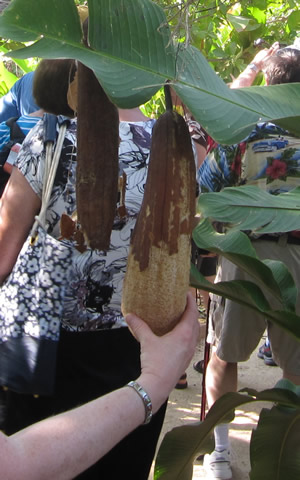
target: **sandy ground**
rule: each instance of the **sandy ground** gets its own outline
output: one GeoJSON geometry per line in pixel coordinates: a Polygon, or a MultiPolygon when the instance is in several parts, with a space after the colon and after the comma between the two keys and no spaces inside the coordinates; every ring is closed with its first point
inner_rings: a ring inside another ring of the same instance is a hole
{"type": "MultiPolygon", "coordinates": [[[[193,360],[187,371],[188,379],[188,388],[183,390],[174,390],[171,394],[169,399],[167,412],[161,438],[163,437],[166,432],[177,426],[199,421],[200,415],[202,384],[202,375],[196,372],[192,366],[193,362],[203,358],[205,326],[200,337],[198,347],[193,360]]],[[[255,425],[260,411],[264,404],[247,404],[242,410],[236,410],[236,416],[230,431],[232,459],[233,480],[249,480],[250,463],[249,456],[249,443],[252,429],[255,425]]],[[[266,366],[263,361],[257,357],[257,353],[255,350],[249,361],[239,364],[239,389],[246,387],[250,387],[258,390],[262,390],[266,388],[272,388],[281,376],[281,370],[277,367],[266,366]]],[[[204,470],[200,462],[195,461],[194,468],[193,480],[207,478],[204,470]]],[[[153,471],[148,479],[153,480],[153,471]]]]}

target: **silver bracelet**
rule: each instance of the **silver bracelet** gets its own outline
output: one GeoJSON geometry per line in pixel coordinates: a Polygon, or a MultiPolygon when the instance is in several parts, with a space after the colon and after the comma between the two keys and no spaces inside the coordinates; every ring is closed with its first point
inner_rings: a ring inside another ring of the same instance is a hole
{"type": "Polygon", "coordinates": [[[258,72],[259,70],[259,69],[254,63],[250,63],[248,66],[248,68],[252,69],[253,71],[258,72]]]}
{"type": "Polygon", "coordinates": [[[152,408],[152,403],[150,398],[146,391],[145,391],[139,383],[135,381],[132,381],[127,384],[127,386],[133,388],[138,394],[143,402],[145,410],[145,419],[143,423],[144,425],[149,423],[150,422],[153,415],[152,408]]]}

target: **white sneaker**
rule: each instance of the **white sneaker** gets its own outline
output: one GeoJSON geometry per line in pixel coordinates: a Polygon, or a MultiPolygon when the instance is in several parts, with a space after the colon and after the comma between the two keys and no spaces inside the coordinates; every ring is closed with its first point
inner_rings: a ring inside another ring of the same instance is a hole
{"type": "Polygon", "coordinates": [[[210,479],[221,480],[228,480],[232,479],[232,472],[230,464],[230,451],[224,450],[220,452],[214,451],[210,454],[206,454],[204,457],[203,465],[210,479]]]}

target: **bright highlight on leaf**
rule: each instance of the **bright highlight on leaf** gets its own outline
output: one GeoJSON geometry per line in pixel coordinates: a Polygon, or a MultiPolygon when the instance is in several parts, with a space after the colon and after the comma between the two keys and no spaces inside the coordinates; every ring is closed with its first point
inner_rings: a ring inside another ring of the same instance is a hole
{"type": "Polygon", "coordinates": [[[300,186],[287,193],[283,193],[278,195],[271,195],[267,192],[256,186],[244,185],[246,186],[224,188],[221,192],[214,192],[204,193],[199,196],[198,203],[198,212],[203,217],[213,220],[223,222],[230,228],[234,230],[249,230],[259,234],[268,233],[287,232],[300,229],[300,186]]]}

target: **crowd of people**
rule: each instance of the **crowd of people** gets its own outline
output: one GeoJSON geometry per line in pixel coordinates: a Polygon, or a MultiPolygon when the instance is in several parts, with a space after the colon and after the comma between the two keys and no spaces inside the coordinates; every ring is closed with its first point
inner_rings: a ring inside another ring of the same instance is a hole
{"type": "MultiPolygon", "coordinates": [[[[263,317],[232,301],[215,295],[211,295],[210,318],[208,340],[212,347],[212,351],[206,373],[206,389],[209,408],[225,393],[237,391],[237,362],[246,361],[257,347],[266,329],[268,333],[266,348],[260,347],[258,354],[278,365],[282,370],[282,376],[297,385],[300,385],[300,347],[297,339],[263,317]]],[[[201,191],[219,191],[225,187],[244,184],[255,185],[273,195],[283,192],[287,192],[299,184],[299,175],[294,161],[300,156],[300,140],[282,128],[270,122],[259,123],[244,141],[236,145],[226,146],[213,142],[205,160],[199,170],[198,175],[201,191]]],[[[276,42],[272,47],[259,52],[230,88],[239,88],[251,85],[259,71],[263,72],[266,85],[271,85],[296,82],[300,82],[300,50],[293,46],[280,49],[276,42]]],[[[298,265],[300,261],[300,240],[298,230],[287,233],[256,235],[247,232],[260,259],[270,259],[283,261],[288,267],[294,278],[296,285],[300,284],[298,265]]],[[[204,457],[204,466],[213,479],[232,479],[230,456],[229,425],[224,423],[216,426],[214,430],[215,450],[204,457]]],[[[225,258],[219,257],[216,281],[251,280],[249,276],[225,258]]],[[[278,306],[266,291],[264,292],[274,309],[278,306]]],[[[300,297],[297,298],[296,313],[300,312],[300,297]]]]}
{"type": "MultiPolygon", "coordinates": [[[[0,394],[0,454],[2,475],[8,479],[72,478],[89,479],[103,478],[115,480],[129,471],[131,480],[147,480],[164,420],[168,397],[173,388],[186,388],[186,370],[195,350],[199,330],[197,305],[192,295],[188,293],[186,310],[175,329],[163,337],[156,337],[142,320],[133,315],[123,318],[121,311],[122,286],[131,234],[141,205],[147,173],[152,130],[155,120],[145,117],[139,109],[119,111],[119,172],[126,175],[126,217],[116,216],[112,232],[110,248],[106,253],[87,248],[82,254],[70,240],[73,249],[72,280],[66,289],[56,369],[55,392],[49,397],[30,395],[2,388],[0,394]]],[[[0,102],[0,152],[10,140],[11,132],[7,119],[14,117],[26,138],[10,165],[4,162],[2,170],[8,173],[0,206],[0,283],[4,282],[11,271],[40,207],[44,184],[45,152],[43,141],[43,116],[49,102],[46,89],[40,88],[50,82],[64,99],[58,107],[58,114],[65,115],[68,85],[65,72],[75,67],[72,60],[42,60],[35,73],[24,75],[0,102]]],[[[216,144],[191,118],[187,118],[198,157],[198,181],[201,192],[219,190],[227,186],[246,184],[257,185],[272,194],[287,191],[298,185],[298,174],[292,161],[300,156],[300,140],[273,123],[259,123],[247,138],[238,145],[227,146],[216,144]]],[[[278,327],[229,300],[210,295],[208,342],[213,346],[206,373],[207,398],[209,408],[223,393],[237,391],[237,363],[246,361],[259,344],[267,328],[268,341],[257,351],[268,365],[279,365],[283,376],[300,386],[300,350],[298,341],[278,327]]],[[[60,239],[60,220],[62,212],[73,218],[76,213],[76,114],[71,110],[60,159],[60,163],[47,211],[48,232],[55,238],[60,239]]],[[[263,71],[267,85],[300,81],[300,50],[293,46],[280,49],[277,43],[259,52],[230,88],[243,88],[252,84],[258,72],[263,71]]],[[[284,261],[299,285],[300,237],[299,231],[249,237],[259,257],[284,261]]],[[[220,424],[214,430],[215,450],[204,458],[204,465],[210,478],[228,480],[232,477],[230,458],[229,424],[220,424]]],[[[247,275],[224,258],[218,258],[216,281],[248,279],[247,275]]],[[[197,266],[214,280],[217,259],[204,261],[200,251],[197,266]]],[[[202,373],[206,366],[197,362],[193,368],[202,373]]]]}

